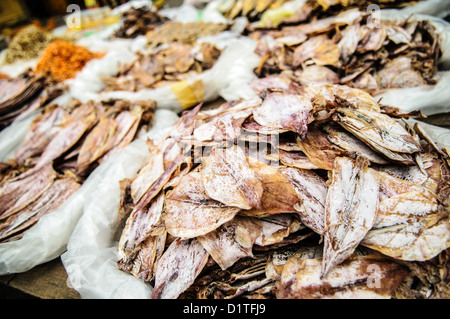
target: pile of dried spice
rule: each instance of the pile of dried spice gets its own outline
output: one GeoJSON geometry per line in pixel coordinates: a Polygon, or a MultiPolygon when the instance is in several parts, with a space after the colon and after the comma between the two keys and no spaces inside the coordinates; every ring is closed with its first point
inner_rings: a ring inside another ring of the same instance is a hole
{"type": "Polygon", "coordinates": [[[51,75],[56,81],[63,81],[67,79],[74,78],[79,71],[83,69],[86,64],[92,59],[101,57],[105,54],[92,52],[85,48],[66,41],[56,40],[47,46],[41,58],[36,67],[36,73],[42,73],[51,75]]]}
{"type": "Polygon", "coordinates": [[[2,62],[4,64],[11,64],[23,60],[29,60],[33,59],[38,58],[41,53],[49,43],[51,43],[55,38],[53,35],[33,25],[28,25],[30,26],[25,27],[18,32],[16,36],[12,39],[7,48],[2,62]]]}

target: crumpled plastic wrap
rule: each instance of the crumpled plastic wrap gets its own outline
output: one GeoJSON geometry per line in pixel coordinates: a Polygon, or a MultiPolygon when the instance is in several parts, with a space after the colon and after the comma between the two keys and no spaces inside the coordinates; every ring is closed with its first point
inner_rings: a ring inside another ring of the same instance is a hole
{"type": "MultiPolygon", "coordinates": [[[[109,158],[94,170],[79,189],[71,197],[55,210],[43,216],[31,229],[27,231],[21,239],[0,244],[0,275],[27,271],[35,266],[51,260],[61,255],[65,250],[74,229],[83,213],[85,206],[96,205],[104,209],[97,208],[96,213],[92,218],[91,225],[102,225],[108,227],[108,223],[113,220],[102,215],[101,211],[110,211],[102,207],[114,204],[109,199],[118,195],[115,191],[119,181],[124,178],[134,176],[142,163],[146,155],[145,136],[159,136],[179,118],[176,114],[168,110],[157,110],[155,114],[154,125],[146,134],[133,142],[119,152],[109,158]]],[[[108,240],[103,232],[98,234],[104,240],[108,240]]]]}
{"type": "Polygon", "coordinates": [[[118,270],[116,264],[116,252],[119,221],[118,211],[120,190],[119,183],[122,179],[134,177],[149,153],[145,141],[148,137],[157,143],[169,132],[170,128],[167,124],[173,124],[178,118],[171,110],[159,109],[156,115],[155,126],[144,136],[128,145],[123,151],[102,166],[91,183],[94,188],[86,192],[84,211],[78,223],[73,232],[67,247],[67,251],[61,257],[73,288],[77,290],[83,298],[149,298],[151,291],[149,286],[138,279],[118,270]]]}

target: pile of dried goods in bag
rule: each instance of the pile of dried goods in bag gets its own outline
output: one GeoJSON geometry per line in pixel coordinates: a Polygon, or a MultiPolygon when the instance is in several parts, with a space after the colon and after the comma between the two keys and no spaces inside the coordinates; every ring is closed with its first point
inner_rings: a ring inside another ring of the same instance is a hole
{"type": "Polygon", "coordinates": [[[187,44],[194,44],[196,40],[202,37],[214,35],[226,30],[229,26],[223,23],[217,23],[200,21],[183,23],[184,22],[170,21],[148,32],[146,36],[147,40],[147,47],[154,48],[162,44],[168,44],[176,42],[187,44]]]}
{"type": "Polygon", "coordinates": [[[35,69],[36,74],[51,75],[56,81],[63,81],[69,79],[74,78],[79,71],[81,71],[90,60],[103,57],[104,53],[98,53],[92,52],[82,46],[80,46],[70,42],[60,40],[56,40],[48,45],[45,49],[35,69]]]}
{"type": "Polygon", "coordinates": [[[450,191],[449,148],[440,149],[420,126],[402,125],[402,118],[417,114],[401,112],[396,108],[379,105],[367,92],[346,86],[312,84],[301,88],[292,82],[288,89],[266,89],[256,99],[224,103],[218,109],[200,110],[200,105],[184,113],[166,138],[156,145],[148,139],[149,156],[135,177],[121,181],[121,195],[119,213],[124,224],[118,248],[119,253],[118,268],[154,285],[152,298],[323,298],[348,297],[355,298],[450,297],[448,281],[450,234],[449,199],[450,191]]]}
{"type": "Polygon", "coordinates": [[[2,209],[0,213],[0,242],[20,238],[27,229],[43,215],[54,210],[69,197],[99,164],[134,140],[142,131],[146,131],[152,124],[156,103],[152,101],[138,102],[117,101],[81,103],[74,100],[64,107],[53,104],[47,105],[33,121],[20,147],[16,152],[14,159],[0,165],[4,176],[0,186],[0,201],[2,209]]]}
{"type": "Polygon", "coordinates": [[[23,117],[38,109],[40,107],[62,94],[63,90],[60,86],[53,84],[51,79],[40,76],[35,76],[30,73],[32,72],[26,72],[15,78],[6,78],[0,79],[0,130],[6,127],[16,119],[23,117]]]}
{"type": "Polygon", "coordinates": [[[3,64],[11,64],[20,61],[26,61],[34,59],[39,57],[42,52],[55,38],[52,34],[45,31],[33,25],[30,25],[20,30],[13,38],[5,51],[3,59],[3,64]]]}
{"type": "Polygon", "coordinates": [[[105,78],[103,80],[106,86],[105,91],[117,90],[136,91],[146,88],[154,88],[169,85],[175,82],[185,80],[211,68],[220,56],[221,51],[211,44],[207,43],[201,43],[196,45],[176,43],[173,43],[149,54],[142,54],[133,62],[128,65],[123,66],[115,77],[105,78]]]}
{"type": "MultiPolygon", "coordinates": [[[[295,23],[316,17],[332,16],[350,8],[367,8],[374,2],[370,0],[306,0],[296,11],[291,10],[297,6],[294,1],[288,0],[278,0],[274,1],[266,0],[229,0],[221,2],[216,9],[229,19],[233,19],[240,16],[245,17],[250,21],[255,22],[254,26],[259,27],[264,27],[275,26],[279,24],[284,24],[295,23]],[[272,13],[271,17],[266,16],[270,13],[272,13]]],[[[407,6],[419,2],[416,0],[380,0],[375,3],[380,8],[398,8],[407,6]]]]}
{"type": "Polygon", "coordinates": [[[283,27],[278,30],[254,31],[249,36],[259,41],[257,52],[261,57],[261,62],[255,73],[260,77],[267,77],[271,75],[279,75],[300,84],[319,83],[343,84],[362,89],[375,94],[391,88],[414,87],[436,83],[437,62],[440,55],[439,38],[433,25],[427,21],[419,21],[411,18],[403,21],[383,21],[377,24],[369,20],[369,15],[352,8],[338,15],[309,23],[283,27]],[[263,39],[268,36],[275,38],[273,46],[263,39]]]}
{"type": "Polygon", "coordinates": [[[115,32],[114,36],[118,38],[135,38],[140,35],[145,35],[149,31],[153,30],[157,26],[162,24],[168,21],[168,19],[160,15],[157,10],[143,6],[139,8],[131,8],[122,14],[122,22],[120,28],[115,32]]]}

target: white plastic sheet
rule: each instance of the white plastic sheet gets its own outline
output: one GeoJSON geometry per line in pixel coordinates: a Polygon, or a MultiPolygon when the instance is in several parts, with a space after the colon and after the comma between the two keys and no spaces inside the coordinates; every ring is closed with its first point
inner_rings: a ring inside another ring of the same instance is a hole
{"type": "MultiPolygon", "coordinates": [[[[110,212],[108,208],[112,206],[111,198],[117,198],[118,181],[126,177],[134,176],[142,163],[141,161],[145,158],[147,150],[144,139],[140,138],[109,158],[94,170],[78,191],[74,193],[71,197],[55,210],[43,216],[31,229],[27,231],[21,239],[14,241],[0,244],[0,275],[11,273],[18,273],[26,271],[38,265],[60,256],[65,250],[74,229],[83,213],[85,205],[97,206],[95,214],[89,217],[94,219],[89,223],[98,227],[104,226],[107,230],[95,234],[101,237],[104,242],[110,239],[105,237],[112,225],[108,224],[113,220],[102,214],[104,210],[110,212]]],[[[147,134],[156,137],[164,133],[164,129],[169,128],[178,118],[176,114],[167,110],[156,110],[154,125],[147,134]]]]}
{"type": "Polygon", "coordinates": [[[134,177],[149,153],[145,144],[146,137],[157,143],[170,131],[168,124],[173,124],[178,118],[174,113],[168,110],[160,109],[157,113],[156,125],[143,137],[127,146],[125,150],[113,158],[97,172],[96,178],[90,183],[96,187],[86,193],[84,212],[73,232],[67,247],[67,251],[61,257],[72,285],[80,294],[84,298],[149,298],[151,294],[151,287],[140,280],[117,269],[116,262],[117,240],[116,234],[119,224],[119,217],[118,212],[120,191],[119,184],[121,179],[134,177]]]}

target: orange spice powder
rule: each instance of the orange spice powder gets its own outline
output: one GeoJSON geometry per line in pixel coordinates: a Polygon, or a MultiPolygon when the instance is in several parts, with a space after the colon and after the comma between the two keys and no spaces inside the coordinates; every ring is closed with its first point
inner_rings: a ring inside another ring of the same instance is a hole
{"type": "Polygon", "coordinates": [[[79,71],[83,69],[87,62],[94,58],[100,58],[105,54],[92,52],[85,48],[74,44],[73,43],[60,40],[55,40],[46,47],[41,58],[37,64],[35,72],[42,74],[50,74],[56,81],[63,81],[67,79],[74,78],[79,71]]]}

